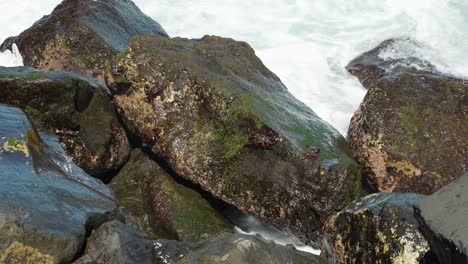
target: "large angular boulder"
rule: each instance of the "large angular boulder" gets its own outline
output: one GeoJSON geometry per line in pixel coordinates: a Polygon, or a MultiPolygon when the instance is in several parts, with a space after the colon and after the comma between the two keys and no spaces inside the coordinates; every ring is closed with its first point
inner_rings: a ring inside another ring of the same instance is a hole
{"type": "Polygon", "coordinates": [[[281,264],[285,263],[304,264],[324,263],[320,257],[309,253],[298,251],[293,247],[277,245],[271,241],[268,241],[259,236],[251,236],[239,234],[226,235],[215,238],[198,245],[179,262],[182,264],[230,264],[244,263],[267,264],[281,264]]]}
{"type": "MultiPolygon", "coordinates": [[[[32,38],[39,43],[52,43],[41,50],[30,47],[30,53],[20,47],[34,41],[23,41],[18,45],[26,64],[45,69],[62,69],[66,60],[70,70],[103,78],[112,89],[119,113],[132,138],[139,139],[167,162],[175,173],[197,184],[215,196],[278,227],[287,229],[307,240],[318,238],[316,234],[327,217],[361,195],[361,178],[359,168],[351,157],[348,145],[338,131],[317,116],[314,112],[292,96],[276,75],[269,71],[257,57],[248,44],[218,37],[207,36],[199,40],[192,40],[159,36],[153,32],[137,32],[151,34],[135,37],[124,54],[117,54],[118,49],[110,49],[101,36],[93,31],[79,19],[81,11],[68,15],[68,10],[86,10],[86,14],[100,8],[87,10],[89,6],[98,5],[89,0],[77,5],[75,1],[67,0],[49,16],[37,23],[15,40],[32,38]],[[60,31],[65,33],[56,37],[57,24],[60,31]]],[[[113,2],[100,0],[95,3],[113,2]]]]}
{"type": "Polygon", "coordinates": [[[468,116],[468,81],[446,75],[436,71],[434,66],[420,58],[413,56],[401,56],[410,47],[417,48],[418,43],[405,39],[392,39],[384,42],[374,49],[361,55],[349,63],[347,70],[358,78],[368,91],[367,95],[352,119],[348,134],[348,139],[356,159],[362,166],[368,182],[373,189],[382,192],[415,192],[425,194],[430,194],[447,184],[467,170],[468,158],[468,127],[466,123],[468,116]]]}
{"type": "Polygon", "coordinates": [[[190,241],[195,242],[207,239],[223,233],[228,233],[234,230],[223,218],[199,193],[178,183],[163,169],[140,150],[136,149],[132,153],[129,161],[109,185],[122,205],[129,221],[133,223],[141,229],[157,238],[162,237],[184,241],[190,241]]]}
{"type": "Polygon", "coordinates": [[[200,40],[146,36],[133,38],[128,50],[119,57],[118,64],[119,72],[132,86],[113,98],[128,132],[137,136],[159,156],[164,159],[177,174],[197,184],[215,196],[280,228],[287,228],[303,238],[312,240],[330,213],[339,210],[361,194],[361,178],[357,166],[348,154],[346,144],[340,134],[311,110],[292,96],[276,75],[267,69],[246,43],[208,35],[200,40]],[[321,149],[319,158],[315,150],[309,144],[321,149]]]}
{"type": "Polygon", "coordinates": [[[422,233],[427,239],[431,247],[441,264],[450,263],[468,263],[468,223],[466,220],[468,216],[468,173],[467,173],[432,195],[416,203],[416,217],[420,224],[422,233]]]}
{"type": "Polygon", "coordinates": [[[16,44],[24,60],[24,65],[43,70],[69,70],[85,75],[91,75],[102,80],[106,77],[106,73],[111,67],[110,60],[114,54],[127,48],[130,39],[134,36],[144,34],[167,36],[167,34],[159,24],[147,16],[130,0],[65,0],[58,5],[50,15],[45,16],[31,27],[15,37],[11,37],[4,42],[0,48],[2,52],[8,49],[12,50],[12,44],[16,44]]]}
{"type": "Polygon", "coordinates": [[[130,145],[125,131],[119,122],[109,95],[109,91],[103,83],[91,78],[86,78],[70,72],[43,72],[24,67],[12,68],[0,67],[0,102],[24,108],[35,124],[43,128],[50,129],[57,133],[69,156],[73,157],[73,161],[93,176],[104,177],[119,169],[127,161],[130,151],[130,145]]]}
{"type": "Polygon", "coordinates": [[[327,256],[330,263],[420,263],[430,249],[427,242],[418,229],[418,223],[414,217],[413,205],[426,196],[417,194],[381,193],[370,195],[357,201],[329,219],[325,226],[325,232],[329,238],[324,244],[322,252],[327,256]]]}
{"type": "Polygon", "coordinates": [[[126,225],[121,222],[114,220],[104,224],[97,229],[93,231],[88,240],[84,255],[74,262],[74,264],[105,264],[109,263],[116,264],[144,264],[163,263],[176,264],[180,259],[186,255],[193,246],[193,244],[174,241],[164,240],[149,240],[144,234],[137,231],[132,226],[126,225]]]}
{"type": "Polygon", "coordinates": [[[81,250],[88,231],[114,215],[117,207],[112,192],[101,182],[87,175],[76,165],[68,161],[54,136],[49,134],[38,134],[23,111],[18,108],[0,105],[0,182],[0,259],[2,263],[64,263],[72,261],[81,250]]]}

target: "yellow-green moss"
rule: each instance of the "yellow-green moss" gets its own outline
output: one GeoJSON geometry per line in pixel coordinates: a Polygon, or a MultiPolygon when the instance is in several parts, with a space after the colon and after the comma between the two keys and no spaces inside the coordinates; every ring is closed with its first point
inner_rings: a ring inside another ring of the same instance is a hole
{"type": "Polygon", "coordinates": [[[47,254],[42,253],[37,249],[33,248],[18,242],[13,242],[4,252],[0,252],[0,263],[9,264],[55,264],[54,257],[47,254]]]}

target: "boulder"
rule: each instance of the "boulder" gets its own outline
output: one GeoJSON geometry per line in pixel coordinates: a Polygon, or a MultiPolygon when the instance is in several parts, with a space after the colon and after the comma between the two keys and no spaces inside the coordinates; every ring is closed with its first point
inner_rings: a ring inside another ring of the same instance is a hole
{"type": "Polygon", "coordinates": [[[330,263],[424,263],[422,261],[430,249],[427,242],[418,229],[418,224],[414,216],[413,204],[426,196],[417,194],[382,193],[373,194],[355,202],[329,219],[324,228],[328,238],[322,251],[328,258],[330,263]]]}
{"type": "Polygon", "coordinates": [[[17,45],[26,65],[32,67],[43,70],[70,70],[85,75],[91,75],[104,81],[106,76],[105,72],[111,68],[111,58],[115,53],[125,50],[130,40],[134,36],[144,34],[151,34],[163,36],[168,35],[159,24],[147,16],[130,0],[65,0],[58,5],[50,15],[45,16],[18,36],[7,39],[0,47],[0,51],[11,50],[13,43],[17,45]]]}
{"type": "Polygon", "coordinates": [[[132,152],[130,160],[108,186],[115,192],[116,196],[127,213],[128,220],[155,238],[160,237],[195,242],[207,239],[226,232],[232,232],[233,229],[223,218],[199,193],[178,183],[153,160],[137,149],[132,152]]]}
{"type": "Polygon", "coordinates": [[[114,217],[117,206],[112,192],[101,182],[89,176],[66,158],[54,135],[43,133],[39,134],[33,126],[24,112],[18,108],[0,105],[0,188],[0,263],[64,263],[71,262],[81,250],[85,240],[87,232],[107,219],[114,217]]]}
{"type": "Polygon", "coordinates": [[[295,250],[293,246],[282,246],[266,240],[259,236],[251,236],[239,234],[233,234],[231,235],[224,235],[205,242],[198,245],[186,256],[179,262],[182,264],[231,264],[244,263],[267,264],[281,264],[286,263],[303,264],[323,263],[320,257],[312,254],[295,250]]]}
{"type": "Polygon", "coordinates": [[[0,67],[0,102],[24,108],[36,125],[56,132],[69,156],[73,157],[74,162],[91,175],[103,178],[122,167],[128,158],[130,151],[130,145],[125,131],[120,124],[109,96],[109,92],[103,83],[91,78],[86,78],[70,72],[44,72],[25,67],[11,68],[0,67]]]}
{"type": "Polygon", "coordinates": [[[105,264],[109,263],[118,264],[132,264],[177,263],[182,257],[186,255],[193,246],[193,244],[174,241],[162,240],[148,240],[144,234],[137,231],[132,226],[126,225],[121,222],[115,220],[106,223],[94,230],[89,238],[84,255],[74,262],[74,264],[105,264]]]}
{"type": "Polygon", "coordinates": [[[128,90],[116,95],[114,99],[119,113],[130,134],[137,136],[160,157],[165,160],[173,171],[182,177],[201,186],[205,190],[217,197],[280,228],[286,228],[306,240],[317,238],[316,234],[329,214],[342,208],[361,194],[361,184],[360,171],[348,153],[346,142],[338,132],[290,94],[277,76],[270,72],[256,56],[248,44],[214,36],[207,36],[198,40],[145,36],[133,38],[128,50],[119,56],[118,64],[120,73],[131,85],[128,90]],[[315,152],[320,148],[320,157],[315,152]]]}
{"type": "Polygon", "coordinates": [[[392,39],[384,42],[374,49],[359,56],[348,64],[347,70],[359,79],[368,91],[361,105],[352,118],[348,133],[348,139],[355,157],[365,172],[367,181],[374,190],[382,192],[411,192],[430,194],[447,184],[467,170],[468,128],[466,124],[468,109],[468,81],[440,73],[428,62],[414,55],[408,56],[398,55],[410,47],[416,49],[419,44],[405,39],[392,39]]]}
{"type": "MultiPolygon", "coordinates": [[[[137,36],[132,39],[130,46],[123,54],[117,54],[120,48],[111,49],[99,32],[84,22],[81,14],[93,12],[111,1],[68,1],[63,2],[50,16],[46,17],[16,38],[5,42],[4,47],[16,40],[26,64],[45,69],[68,69],[80,73],[91,74],[105,80],[113,92],[118,111],[132,137],[151,147],[153,152],[165,160],[176,174],[198,185],[215,196],[282,229],[288,229],[305,240],[316,239],[324,221],[331,213],[340,209],[362,194],[360,170],[351,157],[349,147],[339,132],[317,116],[314,112],[290,94],[277,76],[265,67],[248,44],[224,38],[209,36],[196,40],[160,36],[147,26],[149,35],[137,36]],[[63,34],[54,34],[58,30],[63,34]]],[[[130,12],[131,16],[124,28],[145,16],[130,12]]],[[[118,21],[121,13],[117,12],[112,15],[118,21]]]]}
{"type": "Polygon", "coordinates": [[[468,223],[466,220],[468,216],[468,172],[464,175],[427,198],[421,200],[416,203],[416,218],[420,224],[421,231],[426,238],[441,264],[450,263],[468,263],[468,223]]]}

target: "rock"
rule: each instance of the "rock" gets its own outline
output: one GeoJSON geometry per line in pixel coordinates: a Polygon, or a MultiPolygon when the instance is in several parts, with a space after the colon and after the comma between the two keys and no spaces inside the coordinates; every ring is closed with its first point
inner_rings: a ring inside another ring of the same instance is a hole
{"type": "Polygon", "coordinates": [[[120,115],[134,138],[138,138],[166,161],[176,174],[198,185],[215,196],[282,229],[287,229],[307,240],[316,239],[324,221],[331,213],[337,211],[361,195],[361,175],[358,167],[351,157],[349,147],[339,132],[317,116],[313,111],[292,96],[277,76],[265,67],[248,44],[218,37],[207,36],[199,40],[193,40],[146,35],[133,38],[129,49],[123,54],[118,54],[115,48],[111,53],[99,34],[89,33],[89,28],[81,23],[74,23],[76,15],[66,10],[85,10],[94,3],[87,0],[78,6],[69,0],[60,5],[51,16],[45,18],[20,36],[31,41],[16,42],[27,65],[48,69],[67,69],[81,73],[91,74],[105,80],[113,91],[120,115]],[[40,32],[55,32],[57,23],[64,28],[66,35],[43,34],[40,32]],[[316,162],[316,154],[304,153],[321,148],[320,156],[316,162]],[[64,67],[64,60],[70,67],[64,67]]]}
{"type": "Polygon", "coordinates": [[[265,264],[275,264],[292,263],[296,264],[305,263],[309,264],[318,263],[323,263],[320,257],[306,252],[296,251],[293,247],[277,245],[271,241],[265,240],[259,236],[251,236],[239,234],[233,234],[219,237],[197,245],[196,248],[180,261],[181,264],[217,264],[221,263],[228,264],[246,263],[265,264]]]}
{"type": "Polygon", "coordinates": [[[86,174],[76,165],[68,161],[53,135],[43,133],[39,135],[23,111],[18,108],[0,105],[0,187],[0,263],[62,263],[71,262],[80,251],[83,245],[87,231],[114,216],[117,207],[112,192],[102,183],[86,174]]]}
{"type": "Polygon", "coordinates": [[[369,184],[375,190],[381,192],[411,192],[430,194],[447,184],[467,170],[468,128],[466,124],[468,108],[468,81],[445,75],[439,72],[429,63],[412,55],[408,57],[398,55],[411,47],[415,49],[418,44],[408,40],[386,40],[376,48],[357,57],[347,66],[347,70],[358,78],[368,91],[361,105],[354,115],[348,133],[348,139],[356,159],[362,166],[369,184]]]}
{"type": "Polygon", "coordinates": [[[85,255],[73,263],[76,264],[103,264],[107,263],[120,264],[134,264],[173,263],[177,263],[183,255],[184,257],[192,247],[192,244],[179,242],[175,241],[159,240],[154,241],[147,239],[145,235],[135,230],[132,226],[126,225],[121,222],[114,220],[104,224],[93,232],[88,240],[88,244],[85,251],[85,255]]]}
{"type": "Polygon", "coordinates": [[[105,80],[105,72],[111,68],[111,58],[116,53],[126,49],[131,38],[136,35],[149,34],[168,36],[159,24],[144,14],[132,1],[126,0],[65,0],[49,15],[45,16],[31,27],[23,32],[18,36],[7,39],[0,47],[0,51],[11,50],[13,43],[17,45],[26,65],[32,67],[43,70],[70,70],[85,75],[91,75],[100,79],[105,80]]]}
{"type": "Polygon", "coordinates": [[[382,193],[371,195],[356,201],[345,209],[330,218],[325,227],[325,232],[329,239],[322,250],[328,258],[330,263],[420,263],[430,249],[426,240],[418,230],[418,223],[413,216],[414,212],[413,207],[414,203],[422,199],[424,195],[415,194],[382,193]]]}
{"type": "Polygon", "coordinates": [[[277,76],[268,70],[246,43],[213,36],[206,36],[199,40],[143,36],[133,38],[128,50],[120,56],[119,65],[123,75],[131,85],[129,90],[114,97],[119,112],[130,134],[136,135],[170,166],[180,176],[199,185],[205,190],[217,197],[280,228],[287,228],[306,240],[317,238],[316,234],[329,214],[342,208],[361,194],[361,178],[357,166],[348,154],[346,143],[339,133],[290,94],[277,76]],[[321,148],[319,159],[307,158],[305,153],[309,144],[321,148]]]}
{"type": "Polygon", "coordinates": [[[179,184],[154,161],[148,157],[138,149],[133,151],[130,160],[116,177],[112,181],[110,186],[125,209],[129,211],[127,218],[137,226],[153,237],[160,237],[195,242],[213,237],[226,232],[232,232],[233,228],[227,224],[220,214],[211,207],[209,203],[197,192],[179,184]]]}
{"type": "Polygon", "coordinates": [[[0,102],[24,108],[36,125],[53,130],[57,133],[67,152],[80,167],[93,176],[104,178],[124,165],[130,153],[130,145],[125,132],[118,120],[113,106],[109,99],[108,90],[102,82],[67,72],[43,72],[24,67],[12,68],[0,67],[0,102]]]}
{"type": "Polygon", "coordinates": [[[416,204],[415,215],[421,227],[421,231],[426,238],[441,264],[450,263],[468,263],[468,222],[466,221],[468,213],[468,172],[464,175],[427,198],[421,200],[416,204]]]}

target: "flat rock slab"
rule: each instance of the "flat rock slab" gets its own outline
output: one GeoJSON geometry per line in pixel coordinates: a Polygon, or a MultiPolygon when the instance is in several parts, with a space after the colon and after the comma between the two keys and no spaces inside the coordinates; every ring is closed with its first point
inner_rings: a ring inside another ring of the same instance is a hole
{"type": "Polygon", "coordinates": [[[432,195],[420,201],[416,205],[416,216],[421,225],[421,230],[428,240],[431,247],[439,259],[440,263],[468,263],[468,173],[465,174],[453,182],[432,195]]]}
{"type": "Polygon", "coordinates": [[[115,211],[116,205],[112,192],[103,184],[99,181],[90,177],[63,155],[63,150],[55,149],[61,147],[54,140],[52,135],[43,135],[46,140],[52,143],[52,147],[47,145],[31,124],[24,112],[18,108],[0,105],[0,174],[0,238],[0,255],[12,257],[18,251],[29,252],[35,256],[23,255],[29,257],[39,256],[53,263],[70,262],[81,249],[85,239],[87,229],[115,211]]]}

